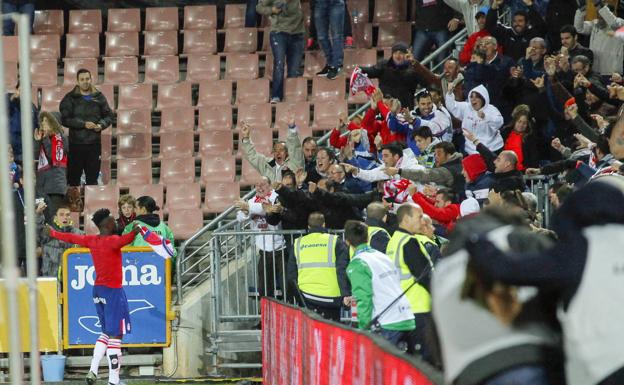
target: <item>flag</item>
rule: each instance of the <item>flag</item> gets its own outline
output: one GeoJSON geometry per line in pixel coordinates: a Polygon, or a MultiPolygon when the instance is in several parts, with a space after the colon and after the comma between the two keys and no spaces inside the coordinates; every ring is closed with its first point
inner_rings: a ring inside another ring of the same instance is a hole
{"type": "Polygon", "coordinates": [[[144,239],[157,254],[164,258],[169,258],[174,256],[174,252],[173,247],[171,243],[168,239],[163,238],[156,233],[151,231],[144,226],[140,226],[140,232],[144,239]]]}
{"type": "Polygon", "coordinates": [[[376,88],[366,74],[362,72],[360,68],[356,66],[351,75],[349,88],[353,96],[360,91],[364,91],[368,97],[374,92],[376,88]]]}

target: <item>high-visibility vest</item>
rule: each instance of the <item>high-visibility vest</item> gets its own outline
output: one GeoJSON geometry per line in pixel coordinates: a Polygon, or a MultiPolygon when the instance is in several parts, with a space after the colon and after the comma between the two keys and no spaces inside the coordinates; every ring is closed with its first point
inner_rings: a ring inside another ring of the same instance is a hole
{"type": "MultiPolygon", "coordinates": [[[[380,231],[386,233],[387,236],[390,237],[390,235],[387,230],[382,227],[374,226],[370,226],[369,224],[368,229],[368,243],[370,244],[372,237],[380,231]]],[[[349,250],[349,256],[350,260],[353,257],[354,253],[354,249],[350,247],[349,250]]],[[[382,252],[385,250],[381,250],[382,252]]]]}
{"type": "Polygon", "coordinates": [[[298,271],[298,286],[301,291],[305,293],[327,297],[340,297],[341,293],[337,278],[335,246],[340,240],[338,236],[324,233],[311,233],[295,240],[294,247],[294,252],[296,259],[298,271]]]}
{"type": "MultiPolygon", "coordinates": [[[[428,260],[431,266],[431,260],[423,244],[419,241],[417,237],[407,233],[398,230],[394,232],[387,246],[386,255],[393,261],[395,265],[400,271],[401,287],[404,291],[414,283],[416,278],[413,276],[404,260],[404,246],[409,240],[414,239],[418,242],[421,251],[428,260]]],[[[410,303],[413,313],[423,313],[431,311],[431,297],[427,290],[421,285],[417,283],[407,291],[405,295],[410,303]]]]}

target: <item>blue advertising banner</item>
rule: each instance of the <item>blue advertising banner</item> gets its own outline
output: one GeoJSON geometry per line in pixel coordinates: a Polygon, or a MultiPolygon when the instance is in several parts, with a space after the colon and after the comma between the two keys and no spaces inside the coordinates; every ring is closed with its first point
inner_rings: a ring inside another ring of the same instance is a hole
{"type": "MultiPolygon", "coordinates": [[[[170,284],[169,261],[147,248],[129,247],[123,249],[123,285],[128,301],[131,325],[131,333],[124,336],[123,341],[124,346],[169,346],[170,326],[167,317],[170,301],[170,284]]],[[[64,256],[63,283],[63,339],[65,348],[81,348],[93,345],[101,332],[100,326],[93,300],[92,293],[95,276],[95,271],[89,249],[69,249],[64,256]]]]}

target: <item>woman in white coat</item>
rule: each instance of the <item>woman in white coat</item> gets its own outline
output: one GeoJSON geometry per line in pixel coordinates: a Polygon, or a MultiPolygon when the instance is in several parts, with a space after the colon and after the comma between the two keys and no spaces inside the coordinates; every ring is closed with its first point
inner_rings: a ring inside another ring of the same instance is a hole
{"type": "MultiPolygon", "coordinates": [[[[491,105],[488,91],[483,85],[479,85],[471,90],[468,95],[468,101],[462,102],[456,101],[452,89],[445,94],[445,99],[446,107],[454,117],[462,121],[462,128],[470,131],[474,133],[479,141],[485,145],[490,151],[495,152],[502,150],[504,142],[499,130],[503,125],[503,118],[500,112],[495,106],[491,105]]],[[[467,141],[465,144],[465,151],[469,154],[473,154],[478,153],[474,143],[467,141]]]]}

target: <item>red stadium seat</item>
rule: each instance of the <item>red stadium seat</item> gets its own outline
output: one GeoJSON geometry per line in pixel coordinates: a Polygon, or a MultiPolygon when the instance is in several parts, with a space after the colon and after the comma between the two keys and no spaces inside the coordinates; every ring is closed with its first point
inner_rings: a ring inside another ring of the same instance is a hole
{"type": "Polygon", "coordinates": [[[96,87],[102,94],[103,94],[107,101],[112,111],[116,111],[115,104],[114,93],[114,89],[113,85],[107,84],[101,84],[96,87]]]}
{"type": "Polygon", "coordinates": [[[317,72],[321,71],[325,65],[326,62],[322,52],[320,51],[309,51],[305,52],[304,68],[304,77],[315,77],[317,72]]]}
{"type": "Polygon", "coordinates": [[[177,31],[146,31],[144,34],[144,55],[149,56],[178,55],[178,36],[177,31]]]}
{"type": "Polygon", "coordinates": [[[350,12],[351,20],[352,24],[369,23],[369,0],[348,0],[348,8],[350,12]]]}
{"type": "Polygon", "coordinates": [[[244,27],[246,6],[245,4],[226,4],[225,7],[224,25],[223,29],[235,28],[239,28],[244,27]]]}
{"type": "Polygon", "coordinates": [[[68,85],[60,86],[46,87],[42,88],[42,92],[41,111],[59,111],[59,106],[61,101],[65,95],[74,89],[75,84],[66,84],[68,85]]]}
{"type": "Polygon", "coordinates": [[[407,43],[411,41],[412,34],[410,22],[389,22],[387,23],[379,23],[379,31],[377,41],[377,48],[389,48],[398,42],[402,42],[407,43]]]}
{"type": "Polygon", "coordinates": [[[187,68],[186,81],[194,83],[199,83],[203,81],[215,80],[219,80],[221,71],[220,58],[218,55],[202,54],[194,54],[188,56],[187,63],[187,68]]]}
{"type": "Polygon", "coordinates": [[[152,171],[151,158],[145,158],[143,159],[119,159],[117,162],[117,184],[121,187],[126,187],[134,185],[143,185],[152,183],[152,171]]]}
{"type": "Polygon", "coordinates": [[[203,131],[222,131],[231,130],[232,126],[232,109],[230,106],[216,105],[208,105],[199,108],[199,113],[198,130],[203,131]]]}
{"type": "Polygon", "coordinates": [[[164,198],[163,185],[157,184],[145,184],[143,185],[134,185],[130,186],[129,191],[130,195],[137,199],[143,196],[149,196],[153,198],[158,206],[162,208],[164,207],[164,198]]]}
{"type": "Polygon", "coordinates": [[[34,19],[33,24],[33,32],[38,35],[45,34],[63,35],[65,30],[64,21],[64,17],[63,10],[36,10],[34,19]]]}
{"type": "MultiPolygon", "coordinates": [[[[254,146],[255,151],[259,153],[267,156],[271,155],[274,143],[273,136],[273,131],[269,128],[262,128],[254,127],[251,133],[250,139],[254,146]]],[[[244,153],[242,145],[239,140],[239,146],[238,150],[239,156],[244,157],[244,153]]]]}
{"type": "Polygon", "coordinates": [[[98,58],[100,55],[100,48],[99,33],[79,33],[77,34],[66,34],[66,51],[65,58],[98,58]]]}
{"type": "Polygon", "coordinates": [[[219,80],[215,81],[203,81],[199,83],[198,107],[218,105],[225,105],[230,106],[232,102],[232,82],[229,80],[219,80]]]}
{"type": "Polygon", "coordinates": [[[375,65],[377,62],[377,51],[374,49],[354,49],[350,50],[344,50],[344,73],[351,74],[355,67],[356,66],[363,67],[375,65]]]}
{"type": "Polygon", "coordinates": [[[105,185],[110,184],[112,179],[111,176],[111,160],[109,159],[102,159],[101,162],[100,171],[102,175],[102,181],[105,185]]]}
{"type": "Polygon", "coordinates": [[[259,77],[259,58],[257,54],[245,54],[231,53],[226,56],[226,68],[225,79],[255,79],[259,77]]]}
{"type": "Polygon", "coordinates": [[[152,109],[152,84],[128,84],[128,85],[119,85],[118,104],[118,109],[152,109]]]}
{"type": "Polygon", "coordinates": [[[158,89],[157,104],[156,110],[159,110],[163,108],[175,108],[192,107],[192,92],[191,83],[185,82],[159,85],[158,89]]]}
{"type": "MultiPolygon", "coordinates": [[[[383,23],[402,22],[406,20],[407,12],[407,1],[403,0],[375,0],[374,13],[373,21],[376,23],[383,23]]],[[[409,42],[410,40],[404,41],[409,42]]]]}
{"type": "Polygon", "coordinates": [[[275,128],[278,130],[287,129],[289,123],[288,120],[291,109],[295,116],[295,122],[298,127],[310,127],[310,104],[306,102],[289,103],[288,102],[277,104],[276,109],[275,128]]]}
{"type": "Polygon", "coordinates": [[[241,173],[240,184],[242,186],[250,186],[255,184],[260,181],[262,178],[258,171],[246,160],[244,158],[242,161],[241,173]]]}
{"type": "Polygon", "coordinates": [[[174,209],[169,212],[168,220],[168,224],[173,233],[176,240],[184,240],[191,237],[203,227],[203,215],[201,210],[191,209],[180,209],[178,210],[174,209]]]}
{"type": "Polygon", "coordinates": [[[228,53],[232,52],[239,53],[252,53],[256,51],[257,47],[257,32],[256,28],[232,28],[225,31],[225,43],[224,52],[228,53]]]}
{"type": "Polygon", "coordinates": [[[267,103],[262,104],[242,104],[238,106],[238,110],[237,127],[240,128],[242,122],[245,121],[253,127],[270,127],[272,122],[272,112],[271,105],[267,103]]]}
{"type": "Polygon", "coordinates": [[[168,211],[178,209],[193,209],[198,210],[201,206],[201,187],[199,183],[186,183],[184,184],[171,184],[167,186],[166,197],[166,203],[165,210],[168,211]]]}
{"type": "Polygon", "coordinates": [[[297,102],[306,101],[307,99],[308,90],[307,79],[300,77],[295,78],[286,78],[284,85],[284,102],[297,102]]]}
{"type": "Polygon", "coordinates": [[[101,133],[101,160],[102,160],[106,161],[111,159],[112,157],[112,135],[110,130],[106,130],[101,133]]]}
{"type": "Polygon", "coordinates": [[[141,31],[141,24],[140,9],[136,8],[124,8],[120,9],[109,9],[107,19],[108,17],[107,32],[137,32],[141,31]]]}
{"type": "Polygon", "coordinates": [[[145,31],[176,31],[179,29],[178,14],[178,7],[148,7],[144,10],[146,11],[145,26],[145,31]]]}
{"type": "Polygon", "coordinates": [[[238,182],[221,182],[215,183],[213,182],[206,186],[205,196],[203,210],[209,213],[218,213],[223,211],[229,207],[240,198],[240,187],[238,182]]]}
{"type": "Polygon", "coordinates": [[[215,155],[202,158],[201,171],[201,181],[208,185],[216,181],[223,182],[223,181],[227,182],[234,181],[236,168],[235,167],[235,157],[232,155],[215,155]]]}
{"type": "Polygon", "coordinates": [[[18,69],[17,62],[4,62],[4,73],[5,87],[11,90],[15,89],[17,85],[18,75],[18,69]]]}
{"type": "Polygon", "coordinates": [[[50,86],[57,86],[57,59],[35,59],[31,61],[30,71],[31,69],[31,82],[33,86],[43,87],[50,86]]]}
{"type": "Polygon", "coordinates": [[[178,56],[152,56],[146,57],[145,64],[145,76],[144,83],[152,83],[169,84],[179,82],[179,61],[178,56]]]}
{"type": "Polygon", "coordinates": [[[90,71],[92,78],[92,84],[99,84],[98,65],[97,58],[67,58],[64,62],[64,78],[63,83],[76,85],[77,81],[77,72],[81,69],[86,69],[90,71]]]}
{"type": "Polygon", "coordinates": [[[138,57],[107,57],[103,59],[105,64],[104,75],[104,83],[111,84],[133,84],[138,83],[139,78],[138,71],[138,57]]]}
{"type": "Polygon", "coordinates": [[[4,62],[13,62],[17,63],[19,60],[19,47],[18,36],[2,36],[3,52],[3,58],[4,62]]]}
{"type": "Polygon", "coordinates": [[[203,29],[199,30],[188,30],[184,32],[183,49],[183,54],[187,55],[196,54],[213,54],[217,52],[217,37],[216,30],[212,29],[208,29],[206,30],[203,29]]]}
{"type": "Polygon", "coordinates": [[[319,102],[314,104],[314,119],[313,128],[324,129],[331,129],[337,126],[338,122],[338,115],[347,113],[347,104],[343,101],[341,102],[332,101],[328,102],[319,102]]]}
{"type": "Polygon", "coordinates": [[[60,55],[60,35],[31,35],[30,42],[30,51],[31,59],[59,59],[60,55]]]}
{"type": "Polygon", "coordinates": [[[117,159],[134,158],[144,158],[152,156],[152,139],[151,132],[147,133],[139,133],[121,134],[117,135],[117,159]]]}
{"type": "Polygon", "coordinates": [[[159,158],[171,158],[193,156],[194,154],[194,131],[184,131],[180,132],[161,133],[160,137],[160,151],[159,158]]]}
{"type": "Polygon", "coordinates": [[[195,109],[191,106],[186,107],[166,108],[161,109],[161,125],[159,131],[160,134],[168,132],[193,131],[195,126],[195,109]]]}
{"type": "Polygon", "coordinates": [[[352,31],[354,42],[354,48],[359,48],[368,49],[372,48],[373,44],[373,32],[371,23],[360,23],[352,25],[352,31]]]}
{"type": "Polygon", "coordinates": [[[116,134],[145,133],[152,133],[151,109],[131,109],[129,110],[118,110],[117,113],[116,134]]]}
{"type": "Polygon", "coordinates": [[[89,212],[94,212],[101,208],[108,208],[113,212],[117,212],[117,205],[119,198],[119,190],[117,185],[104,185],[102,186],[88,185],[84,187],[84,211],[89,212]]]}
{"type": "Polygon", "coordinates": [[[185,33],[189,30],[196,30],[217,29],[217,12],[216,5],[195,5],[193,6],[184,6],[184,26],[185,33]]]}
{"type": "Polygon", "coordinates": [[[214,155],[231,155],[233,152],[233,140],[231,131],[219,130],[212,131],[204,131],[200,132],[199,147],[199,153],[202,158],[214,155]]]}
{"type": "Polygon", "coordinates": [[[107,57],[139,56],[139,32],[106,32],[106,44],[105,53],[107,57]]]}
{"type": "Polygon", "coordinates": [[[79,33],[98,33],[102,32],[102,17],[100,9],[90,9],[86,10],[70,10],[69,15],[68,33],[74,34],[79,33]]]}
{"type": "Polygon", "coordinates": [[[237,83],[236,102],[237,104],[246,103],[252,104],[265,103],[269,101],[269,79],[254,79],[252,80],[239,80],[237,83]]]}
{"type": "Polygon", "coordinates": [[[336,79],[332,80],[322,77],[316,77],[313,79],[312,96],[312,102],[329,101],[341,101],[345,99],[345,80],[343,74],[336,79]]]}
{"type": "MultiPolygon", "coordinates": [[[[298,126],[297,131],[298,135],[301,141],[307,137],[313,137],[313,132],[312,127],[308,126],[298,126]]],[[[289,132],[288,128],[280,128],[278,131],[278,140],[284,141],[288,138],[289,132]]]]}
{"type": "Polygon", "coordinates": [[[193,183],[195,180],[195,159],[192,157],[178,157],[176,158],[165,158],[161,160],[160,177],[160,183],[165,185],[183,183],[193,183]]]}

